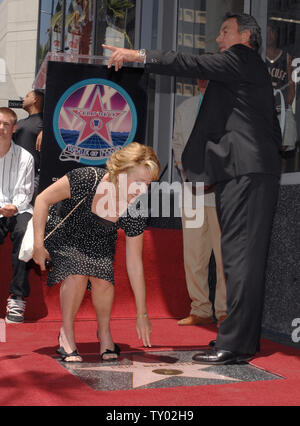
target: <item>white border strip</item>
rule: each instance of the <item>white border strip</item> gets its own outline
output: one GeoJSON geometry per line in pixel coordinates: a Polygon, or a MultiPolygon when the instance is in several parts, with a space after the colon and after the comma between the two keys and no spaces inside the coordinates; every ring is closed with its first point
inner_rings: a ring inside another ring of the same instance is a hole
{"type": "Polygon", "coordinates": [[[281,185],[295,185],[300,184],[300,172],[295,172],[297,173],[288,173],[282,174],[281,181],[281,185]]]}

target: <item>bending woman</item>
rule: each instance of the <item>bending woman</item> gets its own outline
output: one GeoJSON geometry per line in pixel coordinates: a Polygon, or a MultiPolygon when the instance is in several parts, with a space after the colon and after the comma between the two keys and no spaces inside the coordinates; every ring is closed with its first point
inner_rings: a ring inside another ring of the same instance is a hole
{"type": "Polygon", "coordinates": [[[117,358],[120,352],[119,347],[114,344],[110,329],[110,319],[114,296],[114,285],[113,262],[118,229],[122,228],[126,235],[126,262],[128,274],[135,298],[137,311],[136,330],[145,347],[151,346],[150,340],[151,326],[147,313],[145,283],[142,259],[143,233],[145,226],[145,219],[135,211],[133,201],[143,192],[152,181],[158,178],[160,167],[158,159],[152,148],[134,142],[113,154],[107,163],[107,170],[93,167],[78,168],[68,173],[41,193],[36,199],[33,218],[34,230],[34,249],[33,260],[45,271],[45,260],[50,258],[55,268],[48,273],[47,285],[51,286],[62,281],[60,289],[60,298],[62,317],[62,325],[60,331],[58,352],[65,362],[82,362],[76,347],[74,332],[74,322],[89,281],[91,285],[92,301],[96,312],[98,327],[98,337],[100,341],[100,354],[102,360],[117,358]],[[73,213],[44,241],[44,236],[49,234],[75,207],[73,213]]]}

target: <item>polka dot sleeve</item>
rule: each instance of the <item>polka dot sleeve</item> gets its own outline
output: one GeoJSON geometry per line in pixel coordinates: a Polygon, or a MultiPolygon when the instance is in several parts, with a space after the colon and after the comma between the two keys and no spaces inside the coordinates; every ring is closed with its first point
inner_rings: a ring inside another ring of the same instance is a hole
{"type": "Polygon", "coordinates": [[[96,176],[94,168],[89,167],[80,168],[74,169],[66,174],[70,183],[71,199],[76,202],[78,202],[86,196],[93,189],[95,182],[96,176]]]}
{"type": "Polygon", "coordinates": [[[139,214],[133,209],[129,207],[127,211],[127,215],[120,218],[120,226],[128,237],[134,237],[139,235],[143,233],[146,227],[146,218],[139,214]]]}

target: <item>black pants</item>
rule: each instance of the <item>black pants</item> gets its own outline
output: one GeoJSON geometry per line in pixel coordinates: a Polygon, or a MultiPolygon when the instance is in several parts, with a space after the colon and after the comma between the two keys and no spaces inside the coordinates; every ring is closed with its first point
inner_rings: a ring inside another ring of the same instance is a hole
{"type": "Polygon", "coordinates": [[[27,227],[28,222],[32,216],[30,213],[22,213],[24,214],[19,214],[10,218],[4,218],[4,217],[0,219],[0,244],[2,244],[9,231],[13,247],[12,252],[12,259],[13,275],[12,279],[10,283],[9,293],[17,296],[28,297],[30,293],[30,289],[28,279],[28,267],[27,263],[19,260],[18,257],[23,237],[27,227]]]}
{"type": "Polygon", "coordinates": [[[255,354],[259,349],[264,301],[265,279],[266,264],[274,214],[277,204],[279,185],[279,179],[275,176],[260,174],[252,174],[216,184],[216,203],[222,234],[221,243],[224,269],[227,287],[228,318],[220,325],[216,346],[218,348],[244,354],[255,354]]]}
{"type": "Polygon", "coordinates": [[[35,201],[37,196],[39,193],[39,186],[40,178],[40,174],[36,172],[34,180],[34,192],[32,200],[31,199],[31,204],[34,206],[35,201]]]}

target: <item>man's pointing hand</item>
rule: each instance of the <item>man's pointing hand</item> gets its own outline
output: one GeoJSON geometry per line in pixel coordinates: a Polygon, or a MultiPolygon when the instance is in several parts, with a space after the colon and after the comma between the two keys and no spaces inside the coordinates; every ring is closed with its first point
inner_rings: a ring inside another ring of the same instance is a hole
{"type": "Polygon", "coordinates": [[[138,50],[127,49],[123,48],[119,48],[114,46],[110,46],[103,44],[102,43],[102,47],[105,49],[112,51],[112,53],[109,59],[108,65],[108,69],[114,66],[116,71],[117,71],[122,68],[123,64],[126,62],[139,62],[143,64],[144,60],[140,55],[138,50]]]}

